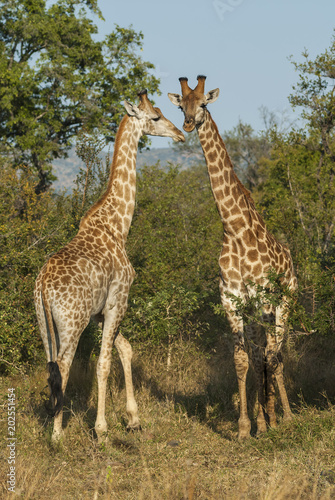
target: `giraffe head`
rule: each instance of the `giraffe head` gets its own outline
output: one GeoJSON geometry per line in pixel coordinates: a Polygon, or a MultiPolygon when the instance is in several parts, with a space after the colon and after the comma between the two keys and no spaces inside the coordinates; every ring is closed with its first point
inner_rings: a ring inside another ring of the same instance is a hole
{"type": "Polygon", "coordinates": [[[172,103],[179,107],[183,111],[185,118],[183,127],[186,132],[192,132],[195,127],[199,127],[204,122],[206,114],[206,105],[213,102],[219,97],[219,89],[212,90],[205,95],[204,90],[206,76],[199,75],[197,78],[198,82],[197,86],[192,90],[188,85],[188,79],[184,77],[179,78],[180,84],[181,84],[182,96],[178,94],[170,93],[168,95],[172,103]]]}
{"type": "Polygon", "coordinates": [[[148,99],[146,90],[142,90],[138,95],[141,103],[137,106],[132,104],[127,101],[124,102],[125,109],[130,117],[133,117],[140,121],[138,123],[141,129],[142,135],[148,135],[170,137],[176,142],[184,142],[185,140],[183,133],[171,122],[166,118],[164,116],[159,108],[153,107],[152,103],[148,99]]]}

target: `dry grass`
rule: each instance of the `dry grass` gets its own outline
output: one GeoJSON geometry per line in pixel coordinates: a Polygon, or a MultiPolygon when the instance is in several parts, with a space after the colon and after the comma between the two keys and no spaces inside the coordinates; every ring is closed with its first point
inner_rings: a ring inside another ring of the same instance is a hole
{"type": "MultiPolygon", "coordinates": [[[[98,445],[93,435],[96,404],[96,385],[93,360],[84,368],[78,361],[74,364],[67,394],[64,440],[56,449],[50,445],[51,425],[44,408],[46,377],[42,367],[27,378],[2,379],[0,393],[6,397],[8,385],[15,387],[17,396],[16,497],[27,499],[140,499],[144,500],[247,499],[275,500],[288,499],[330,499],[335,497],[335,433],[333,427],[335,408],[324,399],[323,409],[297,400],[294,407],[295,419],[289,425],[283,423],[260,438],[241,443],[237,441],[236,383],[229,347],[223,341],[211,358],[207,358],[189,344],[176,345],[173,351],[173,364],[167,372],[164,354],[156,351],[138,353],[134,361],[134,375],[143,431],[137,434],[127,434],[123,381],[119,363],[115,356],[107,408],[109,426],[108,441],[102,445],[98,445]]],[[[1,450],[1,498],[12,498],[13,494],[7,492],[6,476],[8,472],[7,451],[4,445],[1,450]]],[[[291,377],[298,364],[303,369],[302,359],[292,356],[292,366],[288,368],[290,388],[298,392],[291,377]]],[[[1,421],[2,436],[7,436],[7,422],[5,413],[1,421]]]]}

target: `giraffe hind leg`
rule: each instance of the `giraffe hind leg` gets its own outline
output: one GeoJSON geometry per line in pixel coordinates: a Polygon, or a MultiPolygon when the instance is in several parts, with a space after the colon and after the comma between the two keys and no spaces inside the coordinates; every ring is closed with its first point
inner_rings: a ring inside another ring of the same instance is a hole
{"type": "Polygon", "coordinates": [[[274,311],[272,306],[264,306],[262,318],[265,325],[266,335],[265,358],[265,370],[266,378],[265,382],[266,398],[266,405],[268,418],[270,427],[275,428],[277,424],[275,409],[275,366],[276,360],[275,356],[276,348],[275,321],[274,311]]]}
{"type": "Polygon", "coordinates": [[[105,414],[107,382],[110,371],[113,345],[116,337],[118,328],[127,308],[127,304],[128,294],[120,293],[117,288],[116,290],[110,289],[110,297],[106,304],[103,312],[104,316],[102,340],[99,358],[97,365],[98,395],[98,404],[97,415],[95,425],[95,431],[98,437],[98,441],[102,441],[104,435],[107,431],[107,423],[105,414]]]}
{"type": "Polygon", "coordinates": [[[246,326],[246,334],[251,345],[251,349],[253,366],[256,378],[257,388],[258,411],[257,420],[257,435],[266,432],[267,428],[266,417],[266,393],[265,389],[266,385],[266,372],[265,367],[264,344],[262,337],[262,330],[260,325],[254,323],[246,326]]]}
{"type": "Polygon", "coordinates": [[[123,337],[119,332],[115,340],[115,346],[119,354],[123,367],[125,380],[126,394],[127,400],[126,405],[126,409],[129,420],[127,430],[134,431],[141,430],[140,420],[139,420],[137,403],[136,402],[134,395],[132,376],[131,362],[132,356],[132,348],[129,342],[123,337]]]}
{"type": "Polygon", "coordinates": [[[48,365],[49,374],[48,383],[50,390],[50,397],[51,407],[47,408],[48,413],[52,418],[58,415],[62,409],[63,405],[62,377],[60,372],[59,367],[57,362],[49,362],[48,365]]]}
{"type": "Polygon", "coordinates": [[[267,407],[271,427],[276,427],[277,424],[275,414],[275,382],[277,382],[280,398],[282,403],[285,420],[290,420],[292,416],[283,377],[283,366],[281,350],[282,344],[286,321],[286,316],[283,307],[277,307],[275,311],[271,311],[271,313],[266,319],[271,325],[267,334],[266,358],[267,380],[267,407]]]}
{"type": "Polygon", "coordinates": [[[287,320],[287,313],[284,306],[276,308],[276,328],[277,350],[277,366],[275,371],[275,375],[283,408],[284,416],[284,420],[292,420],[292,415],[286,390],[284,382],[283,368],[283,364],[281,352],[282,342],[286,324],[287,320]]]}

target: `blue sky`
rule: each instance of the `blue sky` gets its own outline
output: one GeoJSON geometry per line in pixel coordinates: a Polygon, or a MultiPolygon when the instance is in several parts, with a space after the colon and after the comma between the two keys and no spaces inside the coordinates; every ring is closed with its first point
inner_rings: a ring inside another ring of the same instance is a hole
{"type": "MultiPolygon", "coordinates": [[[[142,31],[144,38],[143,51],[139,53],[144,60],[152,62],[156,67],[156,74],[161,80],[161,96],[155,96],[156,103],[168,118],[181,128],[183,120],[182,112],[174,107],[167,97],[168,92],[180,92],[178,77],[187,76],[191,87],[195,87],[197,74],[207,75],[206,91],[220,87],[220,98],[209,108],[220,131],[230,130],[241,120],[252,125],[255,130],[260,130],[263,125],[259,110],[262,105],[280,116],[282,112],[293,115],[287,98],[299,77],[288,58],[291,54],[296,62],[303,61],[301,54],[306,47],[312,59],[330,46],[333,38],[335,25],[335,0],[170,0],[166,2],[154,1],[121,0],[117,2],[109,0],[97,0],[106,22],[94,19],[99,28],[99,34],[104,35],[112,31],[115,23],[123,27],[133,26],[136,31],[142,31]]],[[[152,147],[167,147],[170,141],[165,138],[152,138],[152,147]]]]}

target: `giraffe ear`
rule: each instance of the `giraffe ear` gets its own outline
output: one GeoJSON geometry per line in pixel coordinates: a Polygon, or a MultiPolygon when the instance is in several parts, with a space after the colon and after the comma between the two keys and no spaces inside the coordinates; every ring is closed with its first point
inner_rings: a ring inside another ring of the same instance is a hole
{"type": "Polygon", "coordinates": [[[143,116],[143,111],[139,109],[136,105],[134,105],[125,100],[124,102],[124,106],[129,116],[133,116],[139,119],[141,119],[143,116]]]}
{"type": "Polygon", "coordinates": [[[180,105],[182,98],[183,97],[178,94],[170,93],[168,93],[168,96],[170,100],[174,105],[179,106],[181,106],[180,105]]]}
{"type": "Polygon", "coordinates": [[[206,104],[212,103],[216,101],[219,96],[219,88],[212,90],[206,94],[205,99],[206,97],[206,104]]]}

